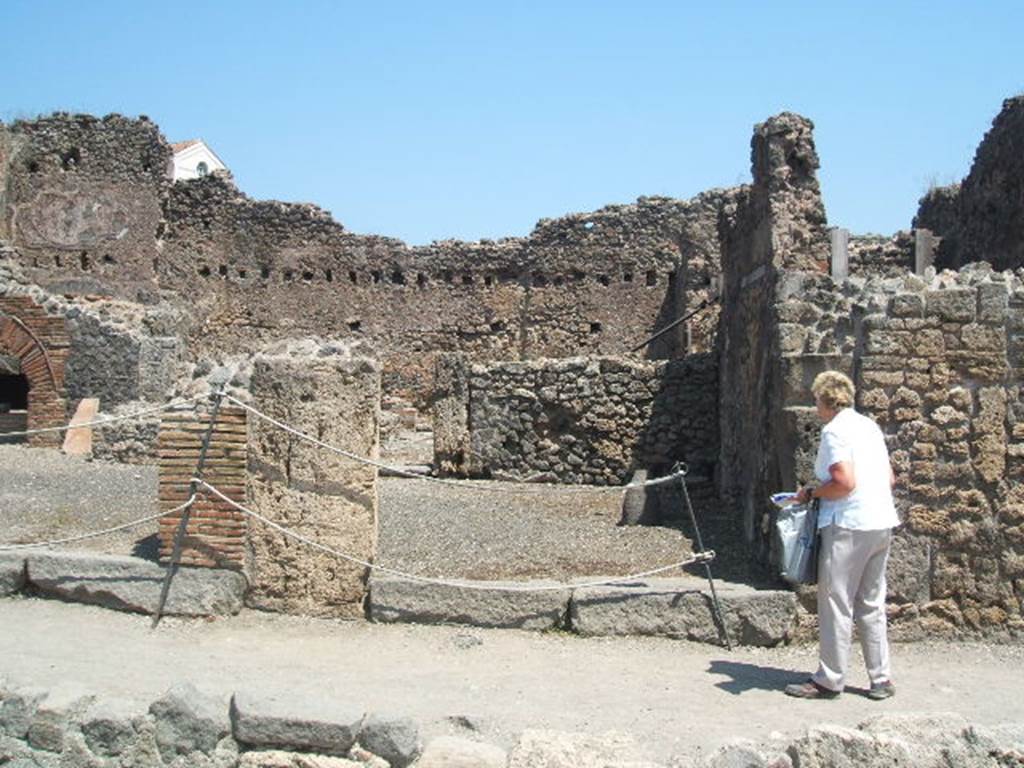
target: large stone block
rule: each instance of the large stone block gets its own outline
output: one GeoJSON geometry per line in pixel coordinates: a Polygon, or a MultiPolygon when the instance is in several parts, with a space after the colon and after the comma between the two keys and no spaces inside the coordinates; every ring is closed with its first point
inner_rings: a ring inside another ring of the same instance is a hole
{"type": "MultiPolygon", "coordinates": [[[[647,635],[674,637],[716,644],[720,638],[707,582],[695,577],[677,579],[653,579],[629,584],[581,588],[574,591],[570,607],[571,627],[586,636],[647,635]]],[[[756,590],[748,587],[715,583],[724,619],[731,640],[745,645],[772,646],[784,641],[792,630],[796,616],[796,598],[790,591],[756,590]]]]}
{"type": "MultiPolygon", "coordinates": [[[[275,353],[256,358],[250,387],[255,407],[300,431],[350,454],[345,456],[292,436],[264,420],[253,418],[250,426],[248,494],[250,504],[260,513],[296,533],[333,550],[364,561],[372,561],[377,547],[377,468],[349,456],[373,459],[379,455],[380,369],[372,360],[349,358],[331,346],[300,350],[301,354],[275,353]]],[[[253,523],[249,535],[251,589],[249,603],[260,608],[311,615],[362,617],[366,588],[366,568],[334,554],[297,543],[281,533],[253,523]]]]}
{"type": "MultiPolygon", "coordinates": [[[[131,612],[152,613],[157,606],[166,571],[159,565],[138,558],[80,553],[37,552],[27,555],[27,578],[30,585],[44,594],[73,602],[89,603],[131,612]]],[[[236,614],[241,608],[247,584],[244,576],[236,571],[180,567],[173,577],[164,611],[165,615],[199,616],[236,614]]]]}
{"type": "Polygon", "coordinates": [[[188,755],[197,751],[209,754],[215,750],[220,740],[231,732],[227,708],[218,700],[202,693],[189,683],[176,685],[150,705],[149,711],[155,721],[156,743],[165,762],[169,762],[179,755],[188,755]]]}
{"type": "Polygon", "coordinates": [[[969,288],[950,288],[952,289],[932,290],[925,292],[926,302],[926,316],[933,316],[947,322],[953,322],[964,323],[973,321],[975,317],[976,301],[976,295],[974,290],[969,288]]]}
{"type": "Polygon", "coordinates": [[[292,697],[288,699],[261,697],[242,692],[235,693],[231,701],[230,714],[234,738],[240,743],[251,747],[322,753],[332,755],[345,755],[355,743],[364,719],[364,711],[335,701],[292,697]]]}
{"type": "MultiPolygon", "coordinates": [[[[476,626],[541,630],[559,627],[568,608],[570,589],[531,592],[523,591],[502,591],[499,587],[511,585],[504,582],[471,582],[474,588],[422,583],[375,575],[370,581],[370,618],[379,622],[393,622],[461,624],[476,626]]],[[[539,587],[557,586],[552,582],[532,582],[539,587]]]]}
{"type": "Polygon", "coordinates": [[[434,462],[439,472],[445,475],[463,475],[468,472],[471,464],[469,418],[469,363],[463,355],[438,355],[435,365],[434,390],[431,400],[434,432],[434,462]]]}

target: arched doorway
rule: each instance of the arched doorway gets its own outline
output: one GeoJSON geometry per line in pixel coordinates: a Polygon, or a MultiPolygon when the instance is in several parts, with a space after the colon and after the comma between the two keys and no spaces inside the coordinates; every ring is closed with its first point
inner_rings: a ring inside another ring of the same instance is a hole
{"type": "MultiPolygon", "coordinates": [[[[0,296],[0,359],[5,363],[0,370],[0,412],[6,407],[7,414],[0,413],[0,433],[29,430],[63,425],[67,419],[64,391],[64,367],[70,344],[63,318],[51,316],[29,296],[0,296]]],[[[27,443],[37,446],[59,446],[62,439],[60,431],[28,436],[27,443]]]]}

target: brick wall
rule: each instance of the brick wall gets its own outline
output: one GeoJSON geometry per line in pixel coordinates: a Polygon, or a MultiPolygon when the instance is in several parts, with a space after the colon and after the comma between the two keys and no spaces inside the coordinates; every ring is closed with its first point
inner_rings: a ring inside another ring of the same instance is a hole
{"type": "MultiPolygon", "coordinates": [[[[21,372],[29,381],[27,429],[36,429],[64,425],[67,421],[64,386],[65,368],[69,345],[65,321],[62,317],[51,316],[28,295],[9,294],[0,298],[0,348],[20,361],[21,372]]],[[[59,446],[64,438],[61,432],[54,432],[28,436],[29,444],[37,446],[59,446]]]]}
{"type": "MultiPolygon", "coordinates": [[[[245,561],[246,517],[229,504],[215,497],[200,495],[191,510],[180,563],[196,566],[241,568],[245,561]]],[[[209,410],[204,406],[196,411],[168,412],[162,420],[158,440],[159,470],[159,499],[162,510],[170,510],[188,499],[190,479],[195,475],[203,438],[209,422],[209,410]]],[[[238,407],[222,406],[215,422],[202,477],[232,499],[244,505],[247,441],[247,413],[238,407]]],[[[179,512],[161,517],[159,531],[161,562],[168,562],[173,549],[173,539],[183,513],[179,512]]]]}

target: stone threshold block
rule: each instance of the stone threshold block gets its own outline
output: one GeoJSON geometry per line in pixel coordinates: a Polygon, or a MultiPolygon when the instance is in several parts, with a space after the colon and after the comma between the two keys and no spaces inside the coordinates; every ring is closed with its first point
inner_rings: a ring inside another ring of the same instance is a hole
{"type": "MultiPolygon", "coordinates": [[[[718,644],[719,635],[714,616],[710,591],[707,581],[696,577],[649,579],[620,585],[578,588],[574,590],[570,606],[570,629],[584,636],[610,636],[643,635],[671,637],[718,644]]],[[[731,642],[742,645],[773,646],[785,641],[795,625],[797,604],[795,594],[782,590],[759,590],[743,585],[716,581],[715,586],[731,642]]]]}
{"type": "Polygon", "coordinates": [[[0,552],[0,597],[10,596],[21,591],[25,584],[25,572],[26,556],[23,551],[0,552]]]}
{"type": "Polygon", "coordinates": [[[371,620],[384,623],[400,622],[436,624],[460,624],[480,627],[543,630],[561,627],[569,605],[570,589],[534,592],[511,592],[492,588],[510,585],[558,586],[555,582],[471,582],[484,589],[467,589],[454,586],[429,584],[376,575],[370,578],[369,612],[371,620]]]}
{"type": "Polygon", "coordinates": [[[327,698],[318,701],[292,697],[284,699],[257,696],[246,692],[236,692],[231,699],[230,714],[233,736],[238,742],[251,748],[311,752],[333,755],[346,755],[355,743],[365,716],[364,710],[327,698]]]}
{"type": "MultiPolygon", "coordinates": [[[[157,564],[139,558],[70,552],[32,552],[26,556],[28,585],[45,595],[71,602],[81,602],[129,612],[152,613],[157,606],[166,570],[157,564]]],[[[173,579],[164,611],[165,615],[190,616],[231,615],[240,612],[247,587],[246,578],[237,571],[180,567],[173,579]]]]}

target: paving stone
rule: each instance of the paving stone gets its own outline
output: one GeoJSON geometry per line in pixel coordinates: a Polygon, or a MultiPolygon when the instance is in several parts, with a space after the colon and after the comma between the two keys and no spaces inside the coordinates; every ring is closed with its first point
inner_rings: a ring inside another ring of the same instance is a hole
{"type": "Polygon", "coordinates": [[[150,705],[149,712],[154,717],[156,742],[164,761],[169,761],[178,755],[186,755],[198,751],[209,754],[215,750],[219,741],[231,731],[227,708],[218,700],[200,693],[193,685],[185,683],[175,686],[150,705]]]}
{"type": "MultiPolygon", "coordinates": [[[[42,593],[68,601],[88,603],[131,612],[152,613],[157,606],[166,570],[157,564],[139,558],[79,553],[40,552],[27,555],[28,582],[42,593]]],[[[174,576],[164,611],[165,615],[201,616],[235,614],[242,608],[247,582],[241,573],[231,570],[180,567],[174,576]]]]}
{"type": "Polygon", "coordinates": [[[495,745],[456,737],[439,737],[429,742],[418,760],[415,764],[415,768],[506,768],[507,754],[505,750],[495,745]]]}
{"type": "Polygon", "coordinates": [[[308,751],[336,755],[345,755],[355,743],[364,719],[364,711],[345,705],[340,706],[335,702],[259,697],[243,692],[236,692],[232,698],[230,712],[233,735],[238,742],[257,747],[296,751],[308,751]]]}
{"type": "MultiPolygon", "coordinates": [[[[510,582],[469,582],[483,589],[465,589],[454,586],[430,584],[400,580],[395,578],[374,576],[370,581],[370,618],[378,622],[399,622],[441,624],[464,624],[483,627],[512,628],[543,630],[560,626],[568,606],[570,589],[538,592],[512,592],[499,590],[510,582]]],[[[528,582],[536,586],[554,586],[554,582],[539,582],[528,582]]]]}
{"type": "Polygon", "coordinates": [[[423,746],[416,723],[410,717],[394,717],[376,714],[369,714],[364,721],[358,738],[361,745],[374,754],[383,758],[394,768],[406,768],[418,757],[422,750],[423,746]]]}

